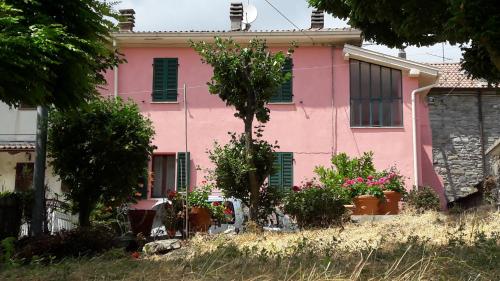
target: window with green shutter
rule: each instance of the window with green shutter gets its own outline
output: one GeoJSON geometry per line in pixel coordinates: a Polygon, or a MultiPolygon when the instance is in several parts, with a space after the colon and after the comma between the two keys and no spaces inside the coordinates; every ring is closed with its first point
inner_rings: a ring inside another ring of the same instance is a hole
{"type": "Polygon", "coordinates": [[[178,75],[178,58],[154,58],[153,65],[153,87],[152,100],[161,102],[162,101],[177,101],[178,75]]]}
{"type": "Polygon", "coordinates": [[[272,103],[288,102],[292,102],[293,92],[292,94],[293,86],[293,63],[292,59],[287,59],[284,66],[283,71],[285,73],[290,72],[292,75],[292,77],[282,85],[272,97],[270,101],[272,103]]]}
{"type": "Polygon", "coordinates": [[[293,186],[293,152],[278,152],[274,154],[276,155],[274,164],[276,171],[274,174],[269,177],[269,185],[272,186],[278,187],[284,190],[289,189],[293,186]]]}
{"type": "Polygon", "coordinates": [[[178,191],[182,191],[186,189],[187,188],[185,187],[190,185],[190,153],[188,152],[178,152],[177,155],[177,189],[178,191]]]}

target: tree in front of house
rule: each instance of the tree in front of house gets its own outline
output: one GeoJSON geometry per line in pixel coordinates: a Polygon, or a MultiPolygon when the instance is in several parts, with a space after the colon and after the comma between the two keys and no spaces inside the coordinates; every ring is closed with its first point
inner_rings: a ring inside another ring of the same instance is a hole
{"type": "Polygon", "coordinates": [[[463,53],[462,66],[472,78],[481,78],[493,83],[500,83],[500,6],[497,0],[407,0],[393,1],[331,0],[308,0],[309,4],[318,9],[326,11],[342,19],[348,19],[348,23],[353,27],[361,30],[365,38],[390,47],[400,47],[409,45],[426,46],[447,41],[453,44],[461,44],[463,53]]]}
{"type": "Polygon", "coordinates": [[[69,186],[65,196],[72,204],[73,211],[79,213],[79,222],[81,226],[88,226],[90,215],[99,202],[111,207],[117,206],[133,198],[138,186],[138,179],[145,174],[146,167],[154,148],[152,141],[154,132],[151,121],[141,114],[137,105],[131,102],[125,102],[120,99],[97,99],[75,109],[62,111],[53,111],[49,117],[48,140],[48,152],[54,172],[69,186]]]}
{"type": "Polygon", "coordinates": [[[259,202],[259,176],[256,169],[253,132],[253,123],[255,119],[259,122],[266,123],[270,117],[270,112],[266,105],[282,84],[292,77],[290,72],[284,72],[283,68],[293,52],[291,48],[287,53],[280,51],[272,54],[264,41],[255,39],[250,41],[247,46],[241,46],[231,39],[215,38],[215,42],[211,44],[204,42],[191,43],[193,47],[201,57],[203,62],[213,67],[213,77],[208,84],[210,93],[217,95],[229,106],[234,106],[236,110],[235,117],[243,120],[244,126],[245,153],[241,157],[245,160],[248,170],[248,184],[250,219],[256,221],[259,202]]]}
{"type": "Polygon", "coordinates": [[[110,4],[104,1],[92,0],[69,1],[65,0],[5,0],[0,2],[0,100],[9,105],[15,106],[23,103],[31,105],[54,105],[60,108],[72,107],[84,102],[97,94],[96,85],[105,85],[104,72],[120,62],[119,56],[111,46],[110,33],[114,28],[114,23],[110,20],[117,17],[110,4]]]}
{"type": "MultiPolygon", "coordinates": [[[[238,199],[247,206],[250,206],[250,196],[249,189],[250,183],[248,174],[251,169],[245,158],[246,151],[245,134],[237,135],[232,132],[230,142],[222,146],[216,142],[213,149],[209,153],[209,158],[215,167],[211,175],[217,184],[217,188],[221,190],[225,198],[234,198],[238,199]]],[[[267,218],[279,203],[282,196],[280,188],[276,186],[264,185],[266,179],[275,172],[275,151],[278,147],[277,144],[271,144],[259,138],[255,138],[252,144],[252,150],[254,154],[253,161],[256,173],[257,183],[259,187],[259,203],[254,220],[259,224],[265,223],[267,218]]],[[[261,128],[258,129],[256,134],[259,137],[261,128]]]]}

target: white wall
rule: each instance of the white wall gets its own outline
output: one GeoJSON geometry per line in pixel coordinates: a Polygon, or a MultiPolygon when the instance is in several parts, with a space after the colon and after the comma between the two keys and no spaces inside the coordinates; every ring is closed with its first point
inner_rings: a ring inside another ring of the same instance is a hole
{"type": "MultiPolygon", "coordinates": [[[[33,162],[35,153],[33,152],[23,152],[25,151],[12,154],[8,152],[0,152],[0,191],[14,191],[15,186],[16,164],[21,163],[33,162]]],[[[54,193],[61,194],[61,185],[59,180],[57,176],[53,175],[53,172],[50,166],[47,166],[46,173],[45,183],[49,188],[48,197],[53,197],[54,193]]]]}
{"type": "Polygon", "coordinates": [[[36,110],[19,110],[15,108],[9,108],[9,106],[4,103],[0,103],[0,141],[35,141],[36,123],[36,110]]]}

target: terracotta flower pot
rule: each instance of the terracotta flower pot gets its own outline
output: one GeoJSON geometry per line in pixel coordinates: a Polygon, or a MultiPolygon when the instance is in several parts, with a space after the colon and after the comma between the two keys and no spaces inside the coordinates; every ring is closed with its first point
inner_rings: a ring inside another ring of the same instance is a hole
{"type": "Polygon", "coordinates": [[[390,215],[394,215],[399,213],[399,202],[401,198],[401,193],[394,191],[384,191],[385,201],[386,202],[381,202],[380,206],[379,207],[379,213],[383,215],[389,214],[390,215]]]}
{"type": "Polygon", "coordinates": [[[209,209],[205,208],[194,207],[191,209],[191,213],[189,219],[193,231],[196,232],[207,232],[212,222],[211,217],[211,215],[209,209]]]}
{"type": "Polygon", "coordinates": [[[359,195],[361,196],[356,196],[353,201],[354,201],[355,208],[353,212],[353,215],[374,215],[378,214],[379,204],[380,199],[376,197],[371,195],[359,195]]]}

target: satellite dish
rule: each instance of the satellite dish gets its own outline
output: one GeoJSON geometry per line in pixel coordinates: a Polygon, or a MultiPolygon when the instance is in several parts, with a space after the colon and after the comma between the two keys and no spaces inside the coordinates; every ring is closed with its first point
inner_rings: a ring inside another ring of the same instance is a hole
{"type": "Polygon", "coordinates": [[[257,10],[255,6],[251,5],[244,5],[243,10],[243,18],[242,23],[243,23],[248,25],[256,20],[257,16],[257,10]]]}

